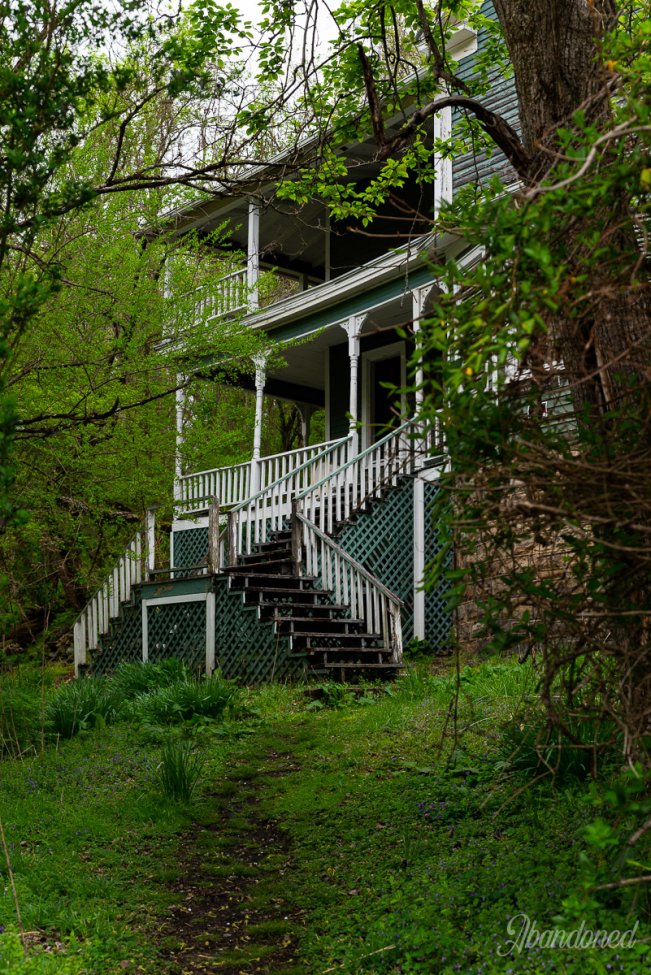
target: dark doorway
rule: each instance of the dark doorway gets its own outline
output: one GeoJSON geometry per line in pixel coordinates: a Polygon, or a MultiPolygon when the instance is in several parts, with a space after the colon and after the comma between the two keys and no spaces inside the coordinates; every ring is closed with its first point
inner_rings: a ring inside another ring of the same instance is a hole
{"type": "Polygon", "coordinates": [[[371,438],[375,442],[400,423],[400,389],[403,384],[402,377],[402,362],[400,354],[392,357],[371,362],[371,438]]]}

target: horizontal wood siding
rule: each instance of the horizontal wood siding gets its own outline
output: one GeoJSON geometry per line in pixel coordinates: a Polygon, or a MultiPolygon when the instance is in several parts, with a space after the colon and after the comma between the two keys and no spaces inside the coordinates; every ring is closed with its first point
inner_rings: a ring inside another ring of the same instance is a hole
{"type": "MultiPolygon", "coordinates": [[[[516,174],[501,151],[496,148],[489,156],[484,150],[476,152],[471,150],[453,160],[453,189],[455,193],[463,186],[481,183],[494,175],[499,175],[506,183],[513,182],[516,178],[516,174]]],[[[491,79],[491,86],[487,94],[480,99],[492,111],[506,119],[512,127],[519,131],[519,119],[514,77],[505,78],[497,69],[491,79]]],[[[461,78],[466,81],[472,80],[476,65],[476,54],[460,60],[458,72],[461,78]]],[[[493,4],[490,0],[484,6],[483,12],[489,17],[497,19],[493,4]]],[[[453,114],[453,131],[463,115],[462,111],[456,110],[453,114]]],[[[486,40],[486,32],[481,30],[478,37],[478,53],[486,40]]]]}

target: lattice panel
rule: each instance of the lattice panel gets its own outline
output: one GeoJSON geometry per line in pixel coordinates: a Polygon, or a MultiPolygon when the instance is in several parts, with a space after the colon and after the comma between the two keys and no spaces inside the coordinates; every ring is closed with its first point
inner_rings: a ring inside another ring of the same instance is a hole
{"type": "Polygon", "coordinates": [[[208,530],[206,526],[174,532],[174,567],[187,567],[205,564],[207,559],[208,543],[208,530]]]}
{"type": "Polygon", "coordinates": [[[352,525],[346,527],[336,539],[337,543],[354,558],[360,562],[404,602],[401,615],[402,621],[403,641],[407,644],[413,637],[413,484],[412,479],[405,479],[398,487],[390,491],[380,500],[373,503],[368,511],[359,514],[352,525]]]}
{"type": "Polygon", "coordinates": [[[91,653],[91,673],[96,676],[111,673],[121,662],[139,662],[142,658],[142,616],[141,597],[138,591],[134,590],[132,604],[123,604],[121,608],[121,616],[116,620],[111,622],[109,632],[100,640],[100,652],[91,653]]]}
{"type": "Polygon", "coordinates": [[[181,660],[194,672],[201,673],[205,671],[206,646],[206,604],[204,599],[188,602],[181,602],[150,606],[147,611],[148,633],[148,660],[153,663],[160,662],[172,657],[181,660]]]}
{"type": "Polygon", "coordinates": [[[290,649],[289,640],[285,637],[278,637],[274,632],[273,623],[259,620],[255,608],[244,606],[242,593],[236,590],[230,590],[226,579],[217,578],[216,583],[216,663],[224,675],[248,683],[259,683],[275,680],[298,679],[305,673],[305,663],[302,659],[289,657],[290,649]]]}
{"type": "MultiPolygon", "coordinates": [[[[442,581],[435,587],[425,592],[425,630],[427,641],[434,650],[440,651],[444,650],[449,646],[451,638],[452,615],[446,604],[446,597],[448,586],[446,582],[442,581]]],[[[436,482],[425,482],[425,552],[426,566],[441,549],[442,543],[439,527],[434,520],[432,508],[438,496],[440,489],[436,482]]],[[[447,558],[447,567],[451,567],[452,561],[451,551],[447,558]]]]}

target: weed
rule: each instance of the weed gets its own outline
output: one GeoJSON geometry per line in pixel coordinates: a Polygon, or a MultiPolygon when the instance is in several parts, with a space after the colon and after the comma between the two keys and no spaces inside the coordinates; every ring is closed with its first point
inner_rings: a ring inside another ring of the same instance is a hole
{"type": "Polygon", "coordinates": [[[188,678],[188,672],[183,662],[174,658],[158,663],[124,663],[120,665],[109,679],[110,684],[114,691],[117,699],[124,701],[132,700],[138,696],[169,685],[188,678]]]}
{"type": "Polygon", "coordinates": [[[233,718],[247,714],[242,693],[234,683],[216,674],[208,679],[184,678],[165,687],[161,687],[149,693],[139,695],[130,705],[128,712],[131,719],[149,724],[175,724],[195,719],[206,718],[214,720],[223,719],[228,715],[233,718]]]}
{"type": "Polygon", "coordinates": [[[52,733],[62,738],[71,738],[80,732],[88,730],[98,725],[111,724],[117,717],[117,703],[114,692],[107,681],[96,678],[80,679],[62,686],[46,704],[45,713],[46,722],[52,733]]]}
{"type": "Polygon", "coordinates": [[[163,748],[161,755],[161,762],[157,771],[157,783],[162,793],[166,798],[179,802],[189,802],[192,798],[201,776],[205,761],[204,757],[196,751],[191,742],[187,741],[174,740],[167,743],[163,748]]]}

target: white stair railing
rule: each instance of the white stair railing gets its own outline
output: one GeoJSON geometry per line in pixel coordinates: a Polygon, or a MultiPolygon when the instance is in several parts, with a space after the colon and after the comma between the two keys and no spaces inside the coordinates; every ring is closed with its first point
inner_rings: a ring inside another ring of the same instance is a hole
{"type": "Polygon", "coordinates": [[[76,620],[73,629],[73,640],[75,675],[79,676],[80,668],[86,667],[88,651],[97,650],[101,637],[108,633],[111,621],[119,616],[122,605],[130,600],[134,586],[142,582],[146,563],[147,571],[154,571],[155,547],[155,525],[153,510],[148,512],[146,525],[144,529],[138,531],[103,584],[89,601],[76,620]]]}
{"type": "Polygon", "coordinates": [[[218,497],[222,511],[240,505],[251,497],[252,468],[254,463],[258,463],[260,474],[260,491],[288,476],[339,441],[329,441],[263,457],[258,462],[250,461],[229,467],[207,470],[184,475],[177,479],[175,511],[176,517],[193,516],[207,511],[212,498],[218,497]]]}
{"type": "Polygon", "coordinates": [[[222,508],[230,507],[241,503],[250,495],[251,473],[251,461],[232,466],[202,471],[182,476],[177,479],[177,499],[175,505],[175,513],[177,517],[192,516],[207,509],[212,497],[219,497],[222,508]]]}
{"type": "MultiPolygon", "coordinates": [[[[270,532],[282,529],[291,514],[291,503],[296,496],[324,477],[330,471],[346,463],[352,439],[347,437],[324,445],[318,445],[320,449],[306,460],[269,484],[259,492],[231,510],[228,517],[228,551],[222,553],[222,563],[234,564],[240,555],[250,553],[255,544],[266,540],[270,532]]],[[[314,448],[308,448],[309,453],[314,448]]]]}
{"type": "Polygon", "coordinates": [[[401,476],[412,473],[420,466],[433,447],[431,437],[425,434],[419,421],[411,419],[350,459],[339,468],[331,470],[320,481],[313,483],[296,496],[300,510],[307,519],[320,527],[322,531],[332,535],[335,526],[348,518],[370,500],[380,497],[387,488],[395,485],[401,476]]]}
{"type": "Polygon", "coordinates": [[[316,525],[305,517],[298,509],[298,502],[294,502],[292,525],[294,558],[302,574],[315,577],[317,586],[333,593],[335,602],[350,607],[351,618],[364,620],[367,633],[383,636],[385,648],[391,651],[391,662],[402,663],[401,600],[363,566],[349,555],[316,525]]]}

